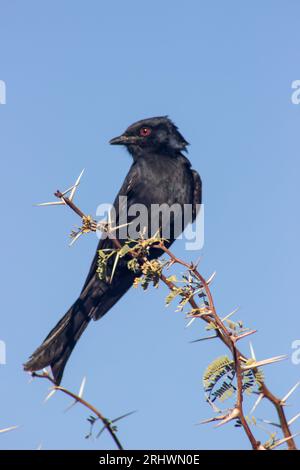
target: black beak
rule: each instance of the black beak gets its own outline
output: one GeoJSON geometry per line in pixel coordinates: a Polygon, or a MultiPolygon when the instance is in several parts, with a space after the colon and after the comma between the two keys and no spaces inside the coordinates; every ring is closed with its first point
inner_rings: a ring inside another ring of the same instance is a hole
{"type": "Polygon", "coordinates": [[[114,145],[128,145],[136,143],[137,139],[136,137],[132,136],[127,136],[124,134],[120,136],[114,138],[109,141],[109,144],[114,145]]]}

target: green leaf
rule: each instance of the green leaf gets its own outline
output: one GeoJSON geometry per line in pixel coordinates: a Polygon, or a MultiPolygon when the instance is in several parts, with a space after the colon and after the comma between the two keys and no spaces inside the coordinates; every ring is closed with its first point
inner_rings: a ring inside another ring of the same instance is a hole
{"type": "Polygon", "coordinates": [[[165,304],[166,306],[170,305],[170,304],[182,291],[183,290],[179,288],[175,288],[170,291],[170,292],[167,296],[165,300],[165,304]]]}
{"type": "Polygon", "coordinates": [[[231,397],[235,391],[235,388],[232,382],[235,375],[234,365],[234,361],[229,359],[228,356],[221,356],[214,360],[206,369],[203,376],[203,383],[205,391],[209,393],[209,398],[213,401],[217,399],[223,401],[231,397]],[[221,386],[218,384],[222,378],[221,386]]]}

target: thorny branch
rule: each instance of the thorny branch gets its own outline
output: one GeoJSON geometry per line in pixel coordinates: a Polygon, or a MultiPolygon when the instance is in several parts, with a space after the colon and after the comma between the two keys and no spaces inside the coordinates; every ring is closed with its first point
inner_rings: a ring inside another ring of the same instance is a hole
{"type": "MultiPolygon", "coordinates": [[[[163,241],[159,240],[151,244],[151,248],[158,249],[164,252],[169,258],[168,267],[177,264],[186,268],[189,273],[197,279],[207,299],[207,303],[204,309],[199,306],[195,299],[197,290],[187,292],[183,290],[179,295],[192,307],[192,312],[189,316],[193,318],[200,318],[210,325],[214,326],[215,336],[207,338],[219,338],[232,353],[237,386],[235,407],[226,414],[209,419],[203,422],[220,421],[218,426],[233,420],[238,421],[243,428],[250,442],[253,449],[258,450],[272,449],[286,442],[289,450],[297,449],[290,427],[284,411],[285,400],[277,397],[269,390],[264,381],[259,382],[259,398],[256,405],[264,398],[271,402],[277,412],[281,430],[285,438],[273,442],[269,445],[264,445],[255,439],[243,410],[243,372],[251,369],[255,375],[258,371],[258,367],[278,361],[286,357],[281,356],[260,361],[246,358],[239,350],[236,344],[239,340],[256,332],[253,330],[237,334],[226,327],[224,322],[217,313],[209,285],[212,279],[206,281],[193,263],[187,263],[173,254],[165,245],[163,241]]],[[[73,238],[77,239],[80,234],[95,231],[100,227],[91,216],[87,216],[74,204],[72,200],[82,174],[82,172],[74,186],[63,193],[56,191],[55,196],[60,199],[61,203],[69,206],[82,220],[82,226],[73,238]],[[70,199],[65,193],[72,190],[70,199]]],[[[122,448],[109,421],[105,418],[91,405],[62,387],[55,386],[56,390],[61,390],[94,412],[111,434],[119,449],[122,448]]],[[[159,277],[172,293],[179,289],[172,280],[160,272],[159,277]]],[[[120,250],[122,246],[119,240],[113,236],[111,238],[116,250],[120,250]]],[[[132,250],[126,254],[134,258],[139,256],[132,250]]],[[[101,225],[100,229],[110,232],[110,227],[101,225]]],[[[147,262],[147,258],[143,255],[139,262],[147,262]]],[[[51,205],[60,203],[44,203],[43,205],[51,205]]],[[[45,378],[45,375],[33,374],[45,378]]],[[[48,380],[52,380],[48,375],[48,380]]]]}
{"type": "Polygon", "coordinates": [[[65,388],[57,385],[56,386],[55,382],[48,373],[49,372],[45,371],[41,374],[34,372],[32,373],[32,377],[37,377],[46,379],[50,381],[53,385],[52,391],[60,391],[65,394],[69,396],[75,400],[75,403],[81,403],[85,407],[91,411],[103,424],[104,428],[108,431],[114,441],[116,445],[119,450],[124,450],[116,434],[115,428],[110,420],[105,417],[101,412],[88,402],[81,397],[80,394],[77,395],[65,388]]]}
{"type": "MultiPolygon", "coordinates": [[[[167,253],[172,261],[186,267],[191,272],[193,272],[202,284],[207,296],[209,304],[209,309],[218,327],[216,334],[231,351],[234,357],[238,388],[236,408],[237,408],[237,414],[248,437],[254,449],[261,449],[261,444],[255,440],[245,418],[243,411],[242,375],[242,368],[241,364],[247,362],[245,356],[240,352],[236,346],[236,342],[246,335],[236,336],[231,335],[218,315],[215,308],[212,295],[208,284],[193,264],[188,264],[173,255],[168,248],[159,244],[158,247],[167,253]]],[[[286,439],[289,450],[296,450],[297,448],[288,424],[283,407],[285,404],[270,391],[263,381],[260,385],[260,393],[275,406],[280,422],[280,426],[286,439]]],[[[192,297],[189,302],[194,309],[199,308],[192,297]]],[[[211,320],[209,316],[202,315],[201,318],[205,321],[209,323],[211,320]]],[[[173,290],[175,286],[169,283],[168,287],[173,290]]],[[[247,332],[247,335],[255,332],[247,332]]],[[[254,371],[257,370],[254,366],[254,371]]]]}

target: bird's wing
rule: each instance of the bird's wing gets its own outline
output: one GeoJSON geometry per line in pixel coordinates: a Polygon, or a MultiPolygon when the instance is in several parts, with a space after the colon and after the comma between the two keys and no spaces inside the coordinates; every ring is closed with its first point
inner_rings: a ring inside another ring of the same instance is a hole
{"type": "MultiPolygon", "coordinates": [[[[136,189],[140,180],[140,172],[138,166],[134,163],[131,167],[127,175],[121,188],[118,193],[113,205],[114,205],[116,212],[116,222],[119,218],[119,210],[122,210],[122,207],[119,207],[119,196],[127,196],[127,208],[133,203],[138,201],[135,200],[136,189]]],[[[107,237],[100,239],[99,243],[88,274],[83,287],[81,292],[83,292],[87,285],[95,274],[97,269],[98,257],[98,251],[109,248],[113,248],[114,246],[111,240],[107,237]]]]}
{"type": "Polygon", "coordinates": [[[202,200],[202,182],[200,176],[196,170],[191,170],[192,174],[194,187],[193,192],[193,217],[192,221],[194,221],[197,215],[200,208],[199,205],[201,204],[202,200]]]}

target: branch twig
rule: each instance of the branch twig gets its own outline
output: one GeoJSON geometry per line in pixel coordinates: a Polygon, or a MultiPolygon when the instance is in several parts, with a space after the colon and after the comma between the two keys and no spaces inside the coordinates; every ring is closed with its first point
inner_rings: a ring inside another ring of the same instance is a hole
{"type": "Polygon", "coordinates": [[[100,421],[101,421],[111,436],[119,450],[123,450],[123,448],[115,432],[115,431],[111,425],[111,421],[106,418],[101,412],[88,402],[78,395],[77,395],[65,388],[60,386],[56,385],[54,380],[50,376],[49,374],[45,372],[41,374],[33,372],[31,377],[37,377],[46,379],[50,381],[53,385],[53,390],[60,391],[74,399],[76,403],[77,402],[81,403],[85,407],[95,414],[100,421]]]}
{"type": "MultiPolygon", "coordinates": [[[[217,336],[221,339],[226,346],[232,351],[236,365],[238,365],[237,375],[238,381],[238,386],[241,379],[240,368],[238,364],[240,364],[240,359],[246,360],[245,356],[240,353],[235,344],[238,338],[232,337],[217,314],[210,289],[207,283],[201,274],[197,270],[193,264],[189,264],[178,258],[167,248],[160,244],[157,247],[165,252],[169,256],[173,263],[177,263],[187,268],[191,272],[193,272],[203,285],[209,302],[209,308],[212,312],[217,324],[219,328],[216,332],[217,336]]],[[[287,443],[289,450],[296,450],[297,448],[288,424],[283,407],[282,401],[273,394],[263,381],[260,385],[260,391],[263,395],[263,397],[270,401],[274,406],[277,412],[280,421],[280,425],[285,438],[288,439],[287,443]]],[[[240,419],[246,433],[254,448],[258,448],[260,445],[253,437],[246,420],[243,416],[242,409],[242,405],[241,382],[238,388],[238,399],[237,406],[240,410],[240,419]]],[[[193,308],[198,308],[196,303],[192,297],[189,302],[193,308]]],[[[171,289],[175,287],[162,278],[163,282],[171,289]]],[[[205,321],[209,323],[211,319],[202,315],[201,318],[205,321]]]]}
{"type": "MultiPolygon", "coordinates": [[[[233,356],[234,362],[234,366],[237,382],[237,396],[235,408],[226,416],[215,418],[223,421],[219,424],[223,424],[233,419],[239,420],[251,444],[253,449],[262,450],[266,449],[260,442],[256,440],[247,422],[243,409],[243,366],[248,360],[239,350],[236,345],[237,341],[255,332],[254,330],[242,334],[238,336],[229,331],[220,317],[217,313],[209,286],[210,282],[206,281],[193,263],[187,263],[177,257],[165,246],[163,242],[151,246],[162,251],[171,259],[169,265],[178,264],[185,267],[188,271],[196,277],[205,293],[208,303],[207,313],[199,315],[194,314],[209,324],[214,323],[216,335],[230,350],[233,356]]],[[[284,403],[271,392],[263,381],[259,386],[259,390],[261,398],[265,398],[273,404],[277,412],[284,437],[282,441],[277,441],[277,445],[282,442],[286,442],[289,450],[293,450],[297,449],[283,408],[284,403]]],[[[97,410],[91,405],[84,400],[65,389],[55,385],[54,388],[63,392],[81,403],[92,411],[103,423],[111,435],[119,449],[122,449],[121,445],[116,436],[108,420],[97,410]]],[[[96,231],[97,227],[97,223],[88,216],[87,216],[73,203],[72,198],[67,197],[58,190],[55,192],[55,196],[72,209],[83,221],[83,226],[85,226],[86,220],[89,219],[88,231],[96,231]]],[[[195,292],[191,295],[184,293],[181,295],[186,298],[193,310],[198,311],[200,310],[198,305],[194,298],[195,292]]],[[[175,283],[171,281],[161,272],[160,278],[165,285],[172,291],[177,290],[175,283]]],[[[123,247],[117,238],[111,238],[116,249],[123,247]]],[[[254,363],[251,368],[255,372],[259,371],[254,363]]],[[[129,252],[129,256],[136,257],[134,253],[129,252]]],[[[34,373],[35,376],[44,377],[46,376],[34,373]]],[[[269,363],[274,362],[277,358],[273,358],[269,363]]],[[[146,261],[145,256],[141,261],[146,261]]],[[[52,381],[51,377],[45,377],[52,381]]]]}

